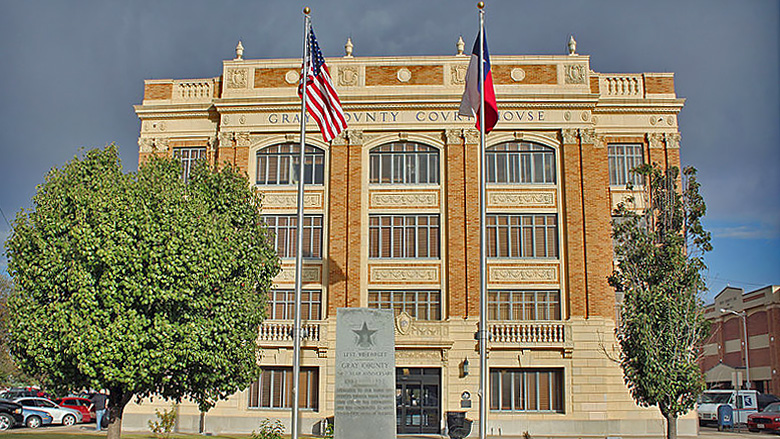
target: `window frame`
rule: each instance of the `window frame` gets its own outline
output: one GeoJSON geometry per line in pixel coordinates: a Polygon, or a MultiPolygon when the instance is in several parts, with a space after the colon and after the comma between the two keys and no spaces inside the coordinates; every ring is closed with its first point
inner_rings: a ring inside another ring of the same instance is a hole
{"type": "Polygon", "coordinates": [[[536,185],[557,185],[557,167],[556,150],[549,146],[534,142],[524,141],[512,141],[496,144],[486,148],[486,183],[491,184],[536,185]]]}
{"type": "Polygon", "coordinates": [[[557,213],[488,213],[486,217],[487,225],[487,258],[492,259],[560,259],[560,242],[558,217],[557,213]],[[539,248],[540,231],[541,233],[543,249],[539,248]]]}
{"type": "MultiPolygon", "coordinates": [[[[294,320],[294,314],[295,290],[279,288],[270,291],[268,301],[268,320],[294,320]]],[[[322,290],[318,289],[302,289],[301,294],[301,320],[322,320],[323,302],[322,290]]]]}
{"type": "Polygon", "coordinates": [[[490,397],[489,408],[491,412],[514,413],[565,413],[565,372],[563,368],[490,368],[489,375],[489,393],[490,397]],[[547,408],[541,408],[545,400],[542,396],[542,374],[546,375],[547,396],[546,396],[547,408]],[[505,401],[508,392],[509,402],[505,401]],[[534,391],[531,398],[530,391],[534,391]],[[505,383],[508,377],[510,382],[505,383]],[[533,382],[533,388],[529,385],[533,382]],[[519,390],[520,396],[516,395],[519,390]]]}
{"type": "MultiPolygon", "coordinates": [[[[289,186],[297,184],[296,173],[300,152],[300,144],[289,142],[285,142],[267,146],[255,151],[255,185],[260,186],[289,186]],[[274,174],[274,179],[271,179],[271,174],[274,174]],[[265,163],[260,159],[266,159],[265,163]],[[264,177],[261,178],[261,172],[264,177]]],[[[306,144],[304,160],[304,185],[324,185],[325,179],[325,150],[317,146],[306,144]]]]}
{"type": "Polygon", "coordinates": [[[644,176],[631,171],[634,169],[645,164],[644,149],[644,144],[640,143],[608,143],[608,160],[609,186],[627,186],[629,182],[635,187],[644,187],[645,183],[644,176]]]}
{"type": "Polygon", "coordinates": [[[504,289],[500,290],[490,289],[488,293],[488,321],[562,321],[562,300],[560,290],[512,290],[504,289]],[[551,300],[552,295],[556,296],[555,300],[551,300]],[[543,316],[548,318],[539,318],[543,316]]]}
{"type": "Polygon", "coordinates": [[[207,159],[207,148],[203,145],[198,147],[174,147],[172,151],[173,158],[181,163],[182,171],[181,177],[185,182],[189,181],[191,171],[198,161],[207,159]],[[187,157],[183,157],[184,153],[186,153],[187,157]]]}
{"type": "Polygon", "coordinates": [[[440,149],[423,143],[408,141],[396,141],[374,147],[369,152],[369,183],[377,185],[440,185],[440,149]]]}
{"type": "MultiPolygon", "coordinates": [[[[251,410],[289,410],[292,406],[292,398],[290,392],[292,388],[293,368],[288,366],[271,366],[262,368],[261,375],[251,383],[247,391],[247,408],[251,410]],[[281,385],[281,390],[278,394],[274,394],[277,385],[281,385]],[[267,395],[263,382],[267,382],[269,387],[267,395]],[[263,405],[267,397],[268,405],[263,405]]],[[[300,385],[301,389],[299,401],[299,409],[319,412],[319,367],[300,367],[300,385]]]]}
{"type": "MultiPolygon", "coordinates": [[[[278,255],[282,259],[292,259],[296,257],[297,251],[297,214],[269,214],[262,217],[268,231],[272,233],[272,239],[278,255]],[[273,224],[268,223],[273,218],[273,224]],[[283,219],[286,224],[280,224],[283,219]],[[282,233],[278,233],[281,229],[282,233]]],[[[305,214],[304,219],[303,232],[304,236],[303,243],[303,258],[315,260],[323,258],[323,247],[324,219],[322,214],[305,214]]]]}
{"type": "Polygon", "coordinates": [[[441,259],[441,226],[439,214],[369,214],[369,259],[441,259]],[[422,219],[426,219],[427,224],[420,224],[422,219]]]}
{"type": "Polygon", "coordinates": [[[389,309],[393,310],[396,316],[402,312],[407,312],[410,316],[420,320],[439,321],[442,317],[442,303],[440,290],[391,290],[384,289],[380,290],[368,290],[368,307],[376,309],[389,309]]]}

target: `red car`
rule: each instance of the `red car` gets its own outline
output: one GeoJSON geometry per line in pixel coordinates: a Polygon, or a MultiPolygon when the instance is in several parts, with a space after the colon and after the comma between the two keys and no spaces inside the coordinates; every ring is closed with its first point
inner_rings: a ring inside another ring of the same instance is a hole
{"type": "Polygon", "coordinates": [[[96,416],[94,410],[90,411],[89,407],[93,404],[89,399],[78,397],[66,397],[55,400],[56,403],[64,407],[74,409],[80,411],[82,414],[82,422],[86,423],[94,421],[96,416]]]}
{"type": "Polygon", "coordinates": [[[780,431],[780,403],[771,403],[761,412],[749,415],[747,423],[749,431],[755,432],[763,430],[774,431],[780,431]]]}

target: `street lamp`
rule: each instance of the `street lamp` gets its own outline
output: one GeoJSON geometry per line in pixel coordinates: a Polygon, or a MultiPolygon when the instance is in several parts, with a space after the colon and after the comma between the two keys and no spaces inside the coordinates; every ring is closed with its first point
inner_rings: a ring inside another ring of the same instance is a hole
{"type": "Polygon", "coordinates": [[[733,310],[729,309],[721,308],[720,311],[722,313],[730,313],[735,315],[741,317],[743,326],[743,330],[745,339],[745,354],[746,376],[746,388],[749,389],[751,388],[750,374],[749,357],[748,332],[747,333],[746,319],[747,315],[745,311],[737,312],[733,310]]]}

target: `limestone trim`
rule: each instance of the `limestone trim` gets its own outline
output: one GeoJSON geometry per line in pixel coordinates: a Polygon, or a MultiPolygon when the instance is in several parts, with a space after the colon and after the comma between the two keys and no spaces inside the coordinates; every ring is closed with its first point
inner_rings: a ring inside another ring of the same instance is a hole
{"type": "Polygon", "coordinates": [[[488,209],[512,210],[518,209],[541,208],[557,208],[557,193],[556,189],[546,190],[502,190],[494,187],[487,189],[487,205],[488,209]]]}
{"type": "MultiPolygon", "coordinates": [[[[302,272],[302,280],[305,285],[322,285],[322,265],[320,264],[314,265],[304,264],[302,272]]],[[[295,280],[295,267],[293,263],[282,262],[280,271],[274,279],[274,285],[294,284],[295,280]]]]}
{"type": "Polygon", "coordinates": [[[372,189],[369,194],[369,208],[376,209],[391,209],[395,208],[404,209],[440,209],[439,191],[388,191],[372,189]]]}
{"type": "Polygon", "coordinates": [[[499,263],[488,262],[488,283],[505,286],[509,284],[523,285],[530,284],[545,284],[554,285],[557,289],[560,282],[560,264],[536,264],[532,265],[519,262],[515,264],[499,263]]]}
{"type": "Polygon", "coordinates": [[[391,265],[382,265],[374,263],[369,263],[368,268],[368,282],[373,286],[398,284],[402,285],[413,284],[425,284],[429,286],[432,284],[439,285],[441,280],[441,268],[440,264],[432,265],[399,265],[403,263],[391,265]]]}
{"type": "MultiPolygon", "coordinates": [[[[287,191],[280,191],[266,190],[262,192],[263,196],[262,207],[263,210],[268,209],[276,210],[281,209],[297,209],[297,192],[287,191]]],[[[304,193],[304,209],[323,209],[324,191],[321,190],[316,192],[312,191],[308,191],[304,193]]]]}

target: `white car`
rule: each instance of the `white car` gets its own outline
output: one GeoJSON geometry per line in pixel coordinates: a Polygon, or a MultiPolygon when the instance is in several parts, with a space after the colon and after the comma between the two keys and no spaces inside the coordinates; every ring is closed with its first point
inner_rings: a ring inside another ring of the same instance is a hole
{"type": "Polygon", "coordinates": [[[55,424],[71,425],[82,422],[82,414],[77,410],[63,407],[58,405],[47,398],[37,397],[24,397],[13,400],[17,403],[20,404],[25,408],[31,408],[46,412],[51,415],[53,419],[52,423],[55,424]]]}

